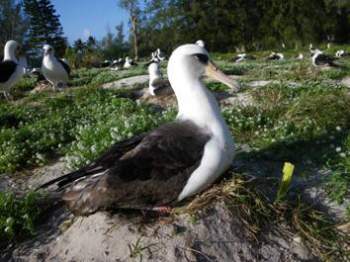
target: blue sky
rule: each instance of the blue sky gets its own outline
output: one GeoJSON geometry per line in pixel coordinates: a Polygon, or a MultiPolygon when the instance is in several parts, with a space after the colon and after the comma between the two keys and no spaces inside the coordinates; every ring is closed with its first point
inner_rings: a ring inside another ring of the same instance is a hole
{"type": "Polygon", "coordinates": [[[108,28],[113,32],[116,25],[123,21],[124,23],[125,34],[128,28],[128,15],[124,10],[118,7],[117,0],[52,0],[52,2],[55,6],[57,12],[60,16],[60,20],[63,26],[64,32],[70,43],[79,38],[85,39],[91,34],[99,40],[106,34],[108,28]]]}

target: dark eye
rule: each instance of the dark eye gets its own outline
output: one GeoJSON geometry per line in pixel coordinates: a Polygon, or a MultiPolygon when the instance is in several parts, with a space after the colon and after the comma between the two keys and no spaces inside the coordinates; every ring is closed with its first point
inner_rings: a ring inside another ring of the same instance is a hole
{"type": "Polygon", "coordinates": [[[194,56],[203,64],[207,64],[209,59],[209,57],[207,55],[203,54],[195,54],[194,56]]]}

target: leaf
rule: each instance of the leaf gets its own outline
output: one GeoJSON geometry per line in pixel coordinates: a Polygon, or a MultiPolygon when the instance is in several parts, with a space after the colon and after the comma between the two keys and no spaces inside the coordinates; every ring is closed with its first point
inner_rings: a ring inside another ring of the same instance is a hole
{"type": "Polygon", "coordinates": [[[277,202],[280,201],[285,198],[286,195],[288,191],[292,180],[294,169],[294,165],[288,162],[285,162],[284,165],[283,170],[283,174],[282,178],[278,191],[276,199],[277,202]]]}

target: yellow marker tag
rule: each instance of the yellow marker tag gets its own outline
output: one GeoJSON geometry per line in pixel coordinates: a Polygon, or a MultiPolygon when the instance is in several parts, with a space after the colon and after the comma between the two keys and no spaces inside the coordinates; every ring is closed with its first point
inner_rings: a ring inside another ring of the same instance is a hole
{"type": "Polygon", "coordinates": [[[285,196],[287,193],[292,180],[294,169],[295,168],[294,165],[288,162],[284,163],[282,180],[281,181],[277,195],[277,199],[276,200],[278,201],[285,197],[285,196]]]}
{"type": "Polygon", "coordinates": [[[291,181],[293,175],[294,169],[294,165],[288,162],[286,162],[285,164],[284,162],[283,173],[282,183],[287,183],[289,185],[291,181]]]}

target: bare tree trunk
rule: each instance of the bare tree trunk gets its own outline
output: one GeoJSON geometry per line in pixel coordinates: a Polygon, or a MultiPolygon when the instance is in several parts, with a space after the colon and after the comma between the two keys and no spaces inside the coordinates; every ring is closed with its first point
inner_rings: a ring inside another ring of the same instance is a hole
{"type": "Polygon", "coordinates": [[[138,41],[137,24],[137,16],[135,15],[131,15],[131,22],[133,37],[133,42],[134,56],[134,60],[137,61],[138,59],[138,41]]]}

